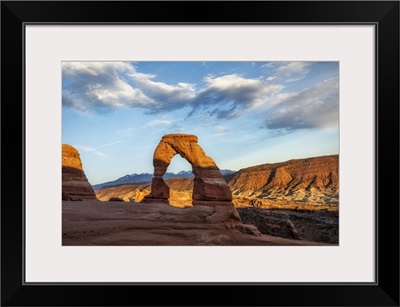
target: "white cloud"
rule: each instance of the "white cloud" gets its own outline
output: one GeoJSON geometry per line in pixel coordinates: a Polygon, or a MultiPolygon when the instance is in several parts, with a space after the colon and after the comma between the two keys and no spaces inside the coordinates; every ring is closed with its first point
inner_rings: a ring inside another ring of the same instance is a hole
{"type": "Polygon", "coordinates": [[[303,79],[309,71],[309,67],[313,62],[305,62],[293,61],[291,62],[271,62],[260,66],[265,69],[265,71],[273,74],[266,79],[269,81],[274,81],[294,82],[303,79]]]}
{"type": "Polygon", "coordinates": [[[100,149],[108,147],[123,142],[123,140],[119,140],[117,141],[116,141],[108,143],[95,147],[94,147],[87,145],[76,145],[76,148],[82,153],[91,153],[99,157],[105,157],[108,155],[103,152],[98,149],[100,149]]]}
{"type": "Polygon", "coordinates": [[[147,127],[165,126],[170,126],[173,122],[172,120],[160,119],[155,119],[146,124],[147,127]]]}
{"type": "Polygon", "coordinates": [[[117,144],[122,143],[120,142],[124,142],[122,140],[118,140],[118,141],[113,142],[102,145],[96,148],[97,149],[99,149],[111,146],[117,144]]]}
{"type": "Polygon", "coordinates": [[[140,89],[134,87],[123,78],[124,74],[130,74],[135,73],[135,69],[131,64],[122,62],[64,62],[62,67],[63,71],[63,105],[68,106],[83,111],[95,108],[120,107],[123,106],[145,106],[151,104],[155,104],[153,100],[145,95],[140,89]]]}
{"type": "MultiPolygon", "coordinates": [[[[138,72],[134,66],[129,63],[121,62],[64,62],[63,67],[63,105],[69,107],[83,111],[92,110],[107,110],[120,107],[128,107],[141,108],[151,113],[157,113],[166,112],[182,108],[186,106],[191,106],[195,112],[199,108],[205,108],[213,115],[222,118],[237,117],[250,108],[263,104],[268,97],[282,89],[280,84],[270,84],[266,81],[259,78],[245,78],[237,74],[224,75],[217,77],[210,74],[204,78],[205,87],[197,90],[195,85],[185,82],[179,82],[175,84],[168,84],[164,82],[156,81],[157,75],[138,72]]],[[[152,125],[166,125],[171,124],[167,119],[152,123],[152,125]]]]}
{"type": "Polygon", "coordinates": [[[195,100],[194,108],[203,107],[212,107],[211,114],[221,118],[237,117],[244,111],[264,103],[266,99],[283,88],[282,85],[276,84],[272,85],[259,79],[253,79],[245,78],[237,74],[233,74],[220,77],[216,77],[212,75],[205,77],[206,87],[199,92],[195,100]]]}
{"type": "Polygon", "coordinates": [[[260,67],[263,68],[272,68],[276,67],[276,66],[278,62],[271,62],[264,64],[260,67]]]}
{"type": "Polygon", "coordinates": [[[150,74],[137,73],[129,75],[135,82],[135,83],[146,96],[151,97],[152,100],[156,102],[155,109],[176,109],[186,105],[188,101],[195,97],[195,86],[192,84],[180,82],[176,85],[171,85],[161,82],[157,82],[152,80],[157,76],[150,74]]]}
{"type": "Polygon", "coordinates": [[[309,62],[290,62],[281,65],[277,67],[276,72],[277,70],[278,75],[283,76],[290,76],[294,74],[301,73],[303,73],[305,70],[310,64],[309,62]]]}
{"type": "Polygon", "coordinates": [[[295,82],[300,80],[304,78],[305,76],[306,75],[302,75],[302,76],[291,78],[286,79],[285,82],[295,82]]]}
{"type": "Polygon", "coordinates": [[[63,62],[63,105],[83,111],[93,109],[123,107],[135,107],[147,109],[154,112],[166,109],[175,109],[181,107],[194,97],[195,88],[192,84],[181,82],[176,85],[171,85],[161,82],[154,81],[155,75],[138,73],[133,65],[123,62],[63,62]]]}
{"type": "Polygon", "coordinates": [[[289,130],[311,128],[328,128],[337,126],[339,118],[339,82],[337,78],[331,78],[315,85],[302,91],[291,93],[278,94],[270,103],[271,108],[267,112],[267,117],[264,123],[267,128],[274,130],[284,129],[289,130]]]}
{"type": "Polygon", "coordinates": [[[126,62],[63,62],[62,64],[63,74],[70,75],[75,75],[80,74],[96,76],[107,74],[111,74],[113,72],[120,72],[125,71],[130,72],[134,72],[135,68],[130,64],[126,62]]]}
{"type": "Polygon", "coordinates": [[[107,155],[101,151],[100,151],[93,147],[85,145],[76,145],[76,147],[80,153],[91,153],[99,157],[106,157],[107,155]]]}

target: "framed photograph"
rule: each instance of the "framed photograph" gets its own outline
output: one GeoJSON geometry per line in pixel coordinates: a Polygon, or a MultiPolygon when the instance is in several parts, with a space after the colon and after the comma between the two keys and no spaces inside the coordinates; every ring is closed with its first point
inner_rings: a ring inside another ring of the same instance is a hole
{"type": "Polygon", "coordinates": [[[199,2],[147,1],[33,2],[3,1],[1,5],[2,44],[2,132],[1,273],[1,304],[5,306],[181,306],[399,306],[399,1],[315,1],[199,2]],[[168,296],[145,294],[161,288],[171,292],[168,296]]]}

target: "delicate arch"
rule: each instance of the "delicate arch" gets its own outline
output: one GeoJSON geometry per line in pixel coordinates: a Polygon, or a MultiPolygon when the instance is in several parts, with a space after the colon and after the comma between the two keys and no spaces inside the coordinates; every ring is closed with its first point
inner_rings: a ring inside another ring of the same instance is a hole
{"type": "Polygon", "coordinates": [[[164,202],[168,203],[169,195],[169,187],[163,179],[163,175],[166,173],[167,169],[170,164],[173,157],[178,154],[185,159],[191,164],[193,173],[195,174],[192,201],[193,205],[207,205],[219,203],[228,202],[232,202],[232,194],[219,169],[212,158],[206,155],[202,148],[197,144],[198,140],[197,136],[185,134],[170,134],[164,136],[161,140],[156,149],[153,156],[154,176],[152,180],[151,193],[143,199],[144,202],[164,202]]]}

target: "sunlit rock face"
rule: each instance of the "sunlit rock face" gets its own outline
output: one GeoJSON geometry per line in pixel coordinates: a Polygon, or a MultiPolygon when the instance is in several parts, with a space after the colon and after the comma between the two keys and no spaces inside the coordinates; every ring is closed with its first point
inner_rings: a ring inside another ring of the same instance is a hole
{"type": "Polygon", "coordinates": [[[232,194],[219,169],[213,159],[205,154],[204,150],[198,145],[198,139],[196,135],[180,134],[170,134],[164,136],[155,150],[153,158],[154,174],[152,181],[151,193],[144,198],[142,202],[163,202],[168,203],[169,193],[169,186],[164,182],[163,177],[173,157],[178,154],[192,165],[192,170],[195,176],[194,181],[192,201],[193,205],[231,205],[232,198],[232,194]]]}
{"type": "Polygon", "coordinates": [[[62,147],[62,200],[70,200],[74,201],[89,200],[97,200],[96,196],[92,187],[88,181],[86,176],[83,170],[82,164],[79,152],[72,146],[67,144],[63,144],[62,147]]]}

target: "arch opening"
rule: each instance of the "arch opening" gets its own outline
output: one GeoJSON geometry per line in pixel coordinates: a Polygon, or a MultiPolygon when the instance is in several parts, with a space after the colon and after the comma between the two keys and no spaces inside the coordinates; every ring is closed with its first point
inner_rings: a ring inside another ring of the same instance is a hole
{"type": "Polygon", "coordinates": [[[192,198],[192,205],[202,205],[231,204],[232,198],[232,194],[219,169],[212,158],[206,155],[202,148],[197,144],[198,140],[197,136],[185,134],[170,134],[163,137],[155,150],[153,157],[154,175],[151,187],[151,193],[144,198],[141,202],[158,202],[169,203],[170,193],[170,189],[163,177],[167,170],[173,157],[178,154],[191,164],[194,176],[192,198]]]}
{"type": "Polygon", "coordinates": [[[192,197],[193,191],[194,175],[192,171],[192,165],[178,154],[173,157],[169,166],[168,166],[166,174],[162,177],[169,187],[170,191],[169,204],[173,206],[183,208],[192,206],[192,197]],[[171,172],[177,175],[172,177],[166,175],[171,172]]]}

